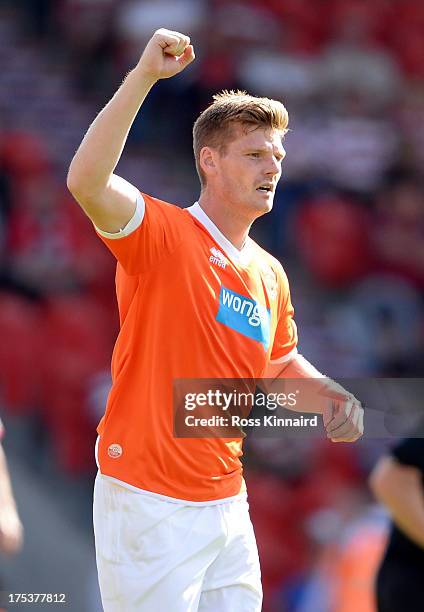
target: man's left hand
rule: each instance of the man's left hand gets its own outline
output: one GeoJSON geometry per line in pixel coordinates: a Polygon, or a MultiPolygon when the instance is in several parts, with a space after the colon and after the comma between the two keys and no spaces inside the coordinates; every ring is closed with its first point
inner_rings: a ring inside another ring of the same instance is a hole
{"type": "Polygon", "coordinates": [[[323,412],[323,422],[329,439],[334,442],[353,442],[359,439],[363,435],[364,429],[364,411],[360,403],[353,395],[349,395],[346,399],[329,399],[328,406],[323,412]]]}

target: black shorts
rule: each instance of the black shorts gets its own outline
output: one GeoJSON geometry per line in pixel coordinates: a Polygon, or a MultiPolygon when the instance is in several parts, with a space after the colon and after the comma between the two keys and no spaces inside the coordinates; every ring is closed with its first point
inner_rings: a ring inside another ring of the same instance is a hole
{"type": "Polygon", "coordinates": [[[424,608],[424,572],[422,567],[417,567],[410,562],[406,562],[402,563],[388,559],[384,559],[378,573],[376,586],[377,596],[377,608],[378,612],[423,612],[424,608]]]}

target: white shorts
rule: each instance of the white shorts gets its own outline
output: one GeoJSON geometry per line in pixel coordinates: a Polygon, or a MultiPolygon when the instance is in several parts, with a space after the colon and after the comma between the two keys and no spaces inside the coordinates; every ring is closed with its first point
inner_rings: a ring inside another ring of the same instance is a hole
{"type": "Polygon", "coordinates": [[[262,604],[262,592],[257,547],[246,499],[242,497],[214,505],[198,506],[172,502],[130,490],[98,474],[94,490],[94,525],[97,564],[102,601],[105,612],[158,612],[165,610],[176,612],[260,612],[262,604]]]}

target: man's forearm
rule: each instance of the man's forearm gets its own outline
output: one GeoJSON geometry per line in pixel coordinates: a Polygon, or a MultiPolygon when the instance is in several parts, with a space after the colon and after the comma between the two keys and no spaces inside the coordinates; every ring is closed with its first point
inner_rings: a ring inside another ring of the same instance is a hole
{"type": "Polygon", "coordinates": [[[152,77],[146,75],[138,66],[129,73],[120,87],[112,98],[99,114],[87,132],[71,163],[68,176],[68,185],[73,193],[83,192],[88,195],[95,194],[105,188],[119,160],[126,142],[130,128],[142,104],[155,81],[152,77]]]}
{"type": "Polygon", "coordinates": [[[322,414],[329,401],[329,398],[323,396],[321,392],[325,386],[328,379],[321,373],[308,361],[302,355],[298,354],[288,362],[280,364],[269,364],[264,377],[270,379],[266,384],[268,393],[282,391],[284,386],[285,393],[295,393],[298,391],[296,404],[287,408],[295,411],[317,413],[322,414]],[[299,379],[307,379],[307,382],[298,384],[299,379]]]}

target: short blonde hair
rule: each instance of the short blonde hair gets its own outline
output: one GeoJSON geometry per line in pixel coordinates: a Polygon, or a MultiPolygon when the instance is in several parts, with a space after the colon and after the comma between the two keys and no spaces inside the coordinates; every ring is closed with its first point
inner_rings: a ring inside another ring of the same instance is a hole
{"type": "Polygon", "coordinates": [[[200,152],[204,146],[208,146],[218,149],[221,154],[225,154],[227,145],[235,138],[236,126],[257,128],[261,127],[280,130],[283,136],[288,130],[288,112],[281,102],[267,98],[253,96],[244,91],[225,90],[213,96],[213,101],[200,115],[195,122],[193,128],[193,145],[196,167],[202,187],[206,186],[206,179],[200,167],[200,152]]]}

